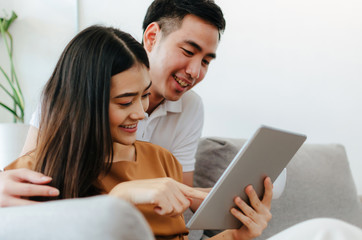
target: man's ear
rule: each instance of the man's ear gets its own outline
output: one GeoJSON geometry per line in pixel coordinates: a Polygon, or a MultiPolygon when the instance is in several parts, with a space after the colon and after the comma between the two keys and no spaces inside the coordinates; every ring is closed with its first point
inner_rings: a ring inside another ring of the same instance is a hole
{"type": "Polygon", "coordinates": [[[158,24],[159,23],[153,22],[152,23],[148,25],[148,26],[144,32],[143,38],[144,48],[147,50],[145,51],[151,52],[156,42],[157,37],[160,32],[160,28],[158,24]]]}

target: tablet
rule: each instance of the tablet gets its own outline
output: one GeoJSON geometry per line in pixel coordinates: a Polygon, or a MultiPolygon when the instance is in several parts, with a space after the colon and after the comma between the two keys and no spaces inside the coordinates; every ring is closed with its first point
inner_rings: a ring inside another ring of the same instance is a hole
{"type": "Polygon", "coordinates": [[[290,132],[266,126],[261,126],[251,138],[245,143],[218,180],[208,195],[186,225],[190,229],[208,229],[213,230],[234,229],[242,227],[242,223],[238,220],[230,213],[230,209],[236,206],[233,200],[236,196],[240,196],[244,201],[248,202],[248,198],[244,191],[245,187],[251,184],[260,198],[263,197],[264,189],[264,181],[265,177],[269,176],[273,182],[287,165],[306,139],[305,135],[290,132]]]}

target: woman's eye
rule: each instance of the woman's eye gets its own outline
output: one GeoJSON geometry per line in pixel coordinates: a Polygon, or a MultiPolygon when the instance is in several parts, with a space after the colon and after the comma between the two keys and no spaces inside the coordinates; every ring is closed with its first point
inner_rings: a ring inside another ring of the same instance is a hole
{"type": "Polygon", "coordinates": [[[125,103],[119,103],[120,106],[122,106],[126,107],[131,105],[132,103],[133,102],[129,102],[125,103]]]}

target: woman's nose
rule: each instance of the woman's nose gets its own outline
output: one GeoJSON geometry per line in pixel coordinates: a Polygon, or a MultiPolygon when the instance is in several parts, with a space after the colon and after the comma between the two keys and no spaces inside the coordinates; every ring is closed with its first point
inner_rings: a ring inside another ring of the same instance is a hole
{"type": "Polygon", "coordinates": [[[139,100],[139,103],[135,104],[135,109],[134,107],[133,111],[130,116],[131,118],[137,120],[141,120],[145,118],[145,112],[144,107],[141,100],[140,102],[139,100]]]}

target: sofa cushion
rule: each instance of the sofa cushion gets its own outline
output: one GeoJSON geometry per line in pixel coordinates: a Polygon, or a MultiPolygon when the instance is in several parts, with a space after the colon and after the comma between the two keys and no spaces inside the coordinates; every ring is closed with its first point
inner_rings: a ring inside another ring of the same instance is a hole
{"type": "MultiPolygon", "coordinates": [[[[264,239],[273,235],[297,223],[311,218],[322,217],[338,218],[358,226],[362,228],[362,207],[357,194],[344,147],[336,144],[304,144],[287,166],[287,184],[284,193],[279,199],[273,200],[272,205],[272,210],[273,218],[270,222],[268,227],[259,239],[264,239]]],[[[194,177],[194,185],[198,187],[212,187],[241,147],[247,141],[244,139],[239,139],[221,138],[214,137],[200,139],[198,150],[196,156],[196,163],[194,177]]],[[[216,231],[204,231],[208,235],[213,235],[216,231]]]]}

